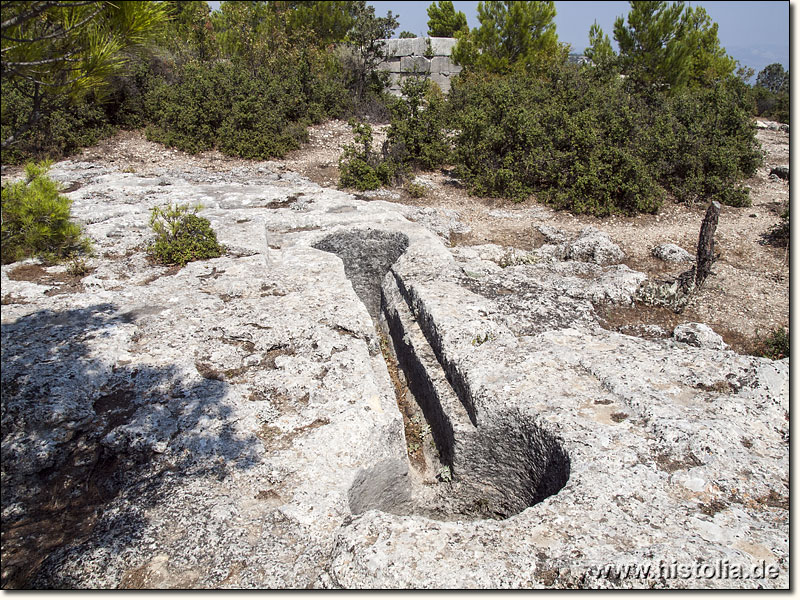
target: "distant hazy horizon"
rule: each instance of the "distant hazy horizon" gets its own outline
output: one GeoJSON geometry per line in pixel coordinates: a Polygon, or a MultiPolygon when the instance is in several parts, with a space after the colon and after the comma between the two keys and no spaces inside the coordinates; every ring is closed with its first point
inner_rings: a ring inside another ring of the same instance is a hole
{"type": "MultiPolygon", "coordinates": [[[[718,26],[718,35],[721,43],[730,56],[757,73],[769,64],[780,62],[787,71],[790,65],[790,19],[794,11],[793,2],[783,0],[763,1],[734,1],[705,0],[686,3],[692,6],[703,7],[718,26]]],[[[574,0],[570,1],[556,1],[556,30],[560,40],[571,45],[572,51],[582,53],[588,45],[588,31],[595,19],[613,42],[613,22],[619,16],[626,16],[630,9],[628,2],[619,0],[597,1],[574,0]]],[[[410,1],[400,2],[384,0],[367,2],[376,7],[376,15],[385,16],[390,9],[394,15],[399,13],[399,25],[394,35],[406,30],[424,37],[427,31],[427,9],[431,1],[410,1]]],[[[466,14],[470,27],[478,27],[477,12],[478,1],[456,1],[453,6],[466,14]]],[[[208,1],[214,10],[219,7],[220,1],[208,1]]]]}

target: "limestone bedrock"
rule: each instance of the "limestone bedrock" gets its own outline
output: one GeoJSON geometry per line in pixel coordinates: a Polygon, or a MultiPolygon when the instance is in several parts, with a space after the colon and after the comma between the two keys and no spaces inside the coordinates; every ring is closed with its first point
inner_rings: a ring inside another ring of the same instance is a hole
{"type": "MultiPolygon", "coordinates": [[[[524,260],[507,262],[508,250],[492,246],[448,248],[442,226],[455,220],[394,203],[357,200],[347,193],[318,186],[269,162],[221,173],[162,170],[146,177],[88,163],[61,161],[50,174],[73,187],[73,213],[95,242],[96,254],[78,287],[54,278],[19,278],[16,263],[2,267],[2,451],[3,581],[7,587],[305,588],[788,587],[789,363],[736,354],[720,344],[690,344],[681,336],[649,341],[600,328],[592,302],[631,303],[645,276],[619,263],[622,254],[604,253],[603,260],[541,248],[524,260]],[[227,250],[224,256],[174,269],[151,264],[145,256],[151,207],[199,201],[227,250]],[[395,352],[432,432],[443,469],[436,477],[420,475],[409,462],[402,415],[384,355],[395,352]],[[776,577],[606,577],[597,569],[607,565],[735,565],[749,574],[765,564],[776,577]]],[[[47,274],[64,273],[65,266],[43,268],[47,274]]]]}

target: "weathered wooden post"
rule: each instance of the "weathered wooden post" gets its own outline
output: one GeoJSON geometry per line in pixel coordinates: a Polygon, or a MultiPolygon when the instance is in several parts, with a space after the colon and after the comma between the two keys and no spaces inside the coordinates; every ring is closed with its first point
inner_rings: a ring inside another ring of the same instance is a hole
{"type": "Polygon", "coordinates": [[[707,211],[701,227],[698,243],[696,257],[696,266],[695,283],[696,287],[700,287],[710,273],[711,267],[713,263],[717,258],[714,254],[714,237],[718,221],[721,208],[720,204],[716,201],[712,201],[707,211]]]}
{"type": "Polygon", "coordinates": [[[644,282],[637,292],[637,298],[646,304],[664,306],[669,308],[678,313],[682,312],[688,303],[691,294],[701,287],[707,277],[711,272],[711,268],[714,262],[718,257],[714,252],[714,237],[719,218],[721,207],[718,202],[712,201],[705,215],[700,231],[697,248],[695,265],[690,269],[680,274],[677,278],[665,280],[644,282]]]}

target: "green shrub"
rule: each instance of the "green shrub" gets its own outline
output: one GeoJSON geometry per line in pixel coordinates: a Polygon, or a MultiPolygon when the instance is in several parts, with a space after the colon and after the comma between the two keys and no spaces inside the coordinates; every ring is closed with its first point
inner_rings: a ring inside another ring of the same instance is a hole
{"type": "Polygon", "coordinates": [[[565,66],[546,78],[521,74],[502,76],[475,73],[462,78],[451,92],[452,111],[458,120],[454,154],[457,171],[473,193],[522,200],[534,193],[558,207],[578,213],[605,215],[616,213],[655,212],[662,201],[663,191],[658,184],[653,170],[644,160],[647,124],[642,105],[623,92],[621,79],[612,77],[591,79],[574,66],[565,66]]]}
{"type": "Polygon", "coordinates": [[[372,150],[372,129],[370,124],[351,119],[350,123],[354,136],[354,143],[345,146],[339,160],[340,187],[354,188],[360,191],[373,190],[393,182],[399,173],[399,168],[393,161],[384,159],[372,150]]]}
{"type": "Polygon", "coordinates": [[[82,233],[81,227],[70,220],[71,199],[59,194],[59,184],[46,176],[51,163],[43,162],[38,164],[29,163],[26,167],[26,180],[2,186],[2,263],[5,264],[33,256],[54,262],[91,250],[91,243],[82,233]]]}
{"type": "Polygon", "coordinates": [[[652,131],[652,162],[658,165],[662,184],[680,200],[690,203],[714,200],[730,206],[750,206],[748,191],[740,183],[743,178],[753,175],[764,159],[754,134],[755,126],[750,115],[749,95],[743,84],[733,77],[709,89],[697,88],[684,90],[669,97],[664,103],[657,106],[657,122],[652,131]]]}
{"type": "Polygon", "coordinates": [[[144,102],[150,125],[147,129],[147,138],[192,153],[217,147],[224,154],[254,159],[281,157],[307,140],[307,126],[313,122],[319,122],[330,116],[341,116],[348,110],[347,95],[337,73],[337,62],[299,48],[285,55],[285,63],[264,65],[253,71],[231,62],[204,63],[191,62],[178,67],[173,78],[163,78],[146,93],[144,102]]]}
{"type": "Polygon", "coordinates": [[[387,134],[389,145],[388,152],[394,162],[398,163],[407,171],[418,168],[428,170],[440,167],[450,159],[450,145],[447,134],[449,122],[446,100],[440,89],[427,78],[410,76],[405,78],[401,86],[402,99],[393,105],[391,125],[387,134]]]}
{"type": "Polygon", "coordinates": [[[503,76],[477,72],[460,75],[450,93],[449,110],[455,117],[455,145],[452,156],[457,171],[472,193],[523,200],[533,194],[561,209],[601,216],[619,213],[656,212],[668,191],[683,202],[717,201],[734,206],[747,206],[750,200],[740,180],[753,174],[763,159],[750,116],[746,85],[732,77],[710,88],[682,89],[671,94],[652,88],[637,87],[610,71],[568,65],[553,65],[537,75],[521,72],[503,76]]]}
{"type": "Polygon", "coordinates": [[[392,118],[385,145],[380,155],[372,150],[372,128],[366,123],[351,120],[350,124],[353,129],[355,143],[345,147],[339,162],[341,186],[354,188],[362,191],[374,189],[396,182],[415,169],[432,169],[442,165],[450,158],[450,146],[447,133],[447,102],[440,90],[424,77],[407,77],[401,86],[403,97],[391,103],[392,118]]]}
{"type": "Polygon", "coordinates": [[[168,265],[178,265],[182,266],[192,261],[220,257],[224,251],[224,247],[219,244],[215,233],[208,220],[196,214],[200,206],[191,207],[184,205],[170,205],[166,208],[154,207],[151,212],[150,225],[157,237],[148,248],[148,252],[157,262],[168,265]]]}
{"type": "Polygon", "coordinates": [[[409,195],[413,198],[417,199],[425,197],[427,194],[427,190],[426,186],[417,183],[411,182],[406,185],[406,190],[409,195]]]}
{"type": "Polygon", "coordinates": [[[148,92],[144,101],[150,124],[146,131],[147,138],[190,153],[195,153],[212,148],[216,141],[217,131],[232,104],[226,101],[226,97],[230,91],[231,83],[228,79],[235,74],[230,66],[220,64],[213,66],[196,63],[184,65],[180,69],[176,81],[160,80],[148,92]]]}
{"type": "Polygon", "coordinates": [[[790,340],[788,328],[777,328],[771,332],[761,343],[761,355],[774,360],[778,360],[789,357],[790,349],[790,340]]]}
{"type": "Polygon", "coordinates": [[[110,120],[114,125],[128,129],[145,128],[148,124],[148,116],[145,101],[149,91],[169,75],[170,69],[168,62],[153,57],[147,58],[134,57],[129,65],[127,74],[113,77],[109,95],[104,104],[104,109],[110,120]]]}
{"type": "MultiPolygon", "coordinates": [[[[44,112],[34,126],[23,133],[19,142],[2,150],[2,164],[18,164],[32,159],[39,160],[50,158],[57,158],[71,154],[83,147],[91,146],[101,139],[113,134],[116,129],[110,122],[103,108],[92,96],[74,104],[69,104],[65,98],[61,99],[49,110],[44,112]]],[[[33,101],[28,86],[23,82],[10,83],[4,80],[2,84],[2,115],[0,119],[0,134],[4,140],[9,137],[23,125],[23,120],[30,113],[33,101]]]]}

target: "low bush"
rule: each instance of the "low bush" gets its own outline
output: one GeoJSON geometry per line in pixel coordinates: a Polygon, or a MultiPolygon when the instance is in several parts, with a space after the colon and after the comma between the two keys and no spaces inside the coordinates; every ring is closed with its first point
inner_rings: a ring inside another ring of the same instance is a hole
{"type": "Polygon", "coordinates": [[[442,166],[450,159],[449,123],[447,102],[440,88],[424,77],[418,76],[405,77],[401,87],[402,99],[392,106],[392,113],[391,125],[387,134],[388,153],[396,163],[400,164],[404,170],[421,169],[429,170],[442,166]]]}
{"type": "Polygon", "coordinates": [[[753,175],[764,159],[755,136],[755,126],[750,115],[749,92],[742,82],[732,77],[709,89],[687,89],[670,97],[663,103],[656,106],[656,122],[651,130],[652,145],[651,160],[657,166],[661,183],[680,200],[689,203],[716,200],[729,206],[750,206],[748,190],[741,185],[742,179],[753,175]]]}
{"type": "Polygon", "coordinates": [[[452,110],[457,119],[454,156],[457,171],[473,193],[521,200],[538,191],[545,201],[572,212],[605,215],[616,213],[656,212],[664,196],[652,168],[644,159],[647,123],[642,105],[623,92],[623,82],[617,78],[593,78],[586,76],[576,67],[568,65],[544,78],[516,73],[508,76],[474,74],[462,78],[451,92],[452,110]]]}
{"type": "Polygon", "coordinates": [[[59,194],[59,184],[46,176],[50,166],[49,161],[37,164],[29,163],[26,167],[26,180],[2,186],[2,263],[6,264],[29,257],[36,256],[50,262],[57,262],[91,250],[91,243],[82,233],[81,227],[70,220],[71,199],[59,194]]]}
{"type": "MultiPolygon", "coordinates": [[[[68,155],[83,147],[91,146],[101,139],[114,133],[116,129],[111,123],[102,106],[92,96],[80,102],[71,105],[65,97],[57,101],[51,110],[46,110],[34,126],[23,133],[18,142],[2,150],[2,164],[18,164],[31,160],[40,161],[49,158],[53,159],[68,155]]],[[[0,120],[0,135],[4,140],[8,138],[23,125],[23,121],[31,112],[33,101],[31,91],[24,82],[2,82],[2,116],[0,120]]]]}
{"type": "Polygon", "coordinates": [[[215,233],[208,220],[196,214],[201,206],[170,205],[165,208],[153,207],[149,223],[156,236],[148,248],[148,252],[154,260],[162,264],[183,266],[189,262],[218,257],[224,252],[224,247],[219,244],[215,233]]]}
{"type": "Polygon", "coordinates": [[[295,49],[284,56],[285,61],[266,64],[252,70],[230,61],[211,63],[193,61],[177,67],[174,76],[163,78],[146,93],[144,103],[149,124],[147,138],[192,153],[217,147],[223,154],[253,159],[281,157],[307,140],[307,126],[326,118],[343,116],[348,110],[347,95],[337,72],[338,63],[306,49],[295,49]]]}
{"type": "Polygon", "coordinates": [[[191,153],[195,153],[212,148],[216,141],[217,131],[231,104],[225,101],[226,91],[232,84],[225,80],[227,75],[234,75],[230,67],[226,70],[224,65],[209,66],[190,63],[182,67],[175,81],[166,78],[159,81],[148,92],[144,100],[145,108],[150,124],[147,128],[146,133],[148,139],[191,153]]]}
{"type": "Polygon", "coordinates": [[[420,77],[407,77],[401,87],[403,97],[391,103],[392,117],[385,144],[379,154],[372,150],[372,130],[369,124],[354,120],[350,122],[354,135],[354,143],[345,147],[339,162],[341,186],[354,188],[362,191],[369,190],[400,181],[413,169],[432,169],[442,165],[450,158],[450,144],[447,133],[447,102],[440,90],[427,79],[420,77]]]}
{"type": "Polygon", "coordinates": [[[354,136],[354,143],[345,146],[339,160],[340,187],[352,188],[362,191],[373,190],[393,182],[398,173],[398,166],[390,160],[386,160],[382,155],[373,151],[372,146],[373,139],[371,126],[366,123],[351,119],[350,123],[354,136]]]}
{"type": "Polygon", "coordinates": [[[771,332],[761,343],[761,355],[774,360],[778,360],[789,357],[790,349],[790,340],[788,328],[777,328],[771,332]]]}
{"type": "Polygon", "coordinates": [[[411,182],[406,185],[406,192],[413,198],[417,199],[425,197],[427,194],[427,186],[417,183],[411,182]]]}
{"type": "Polygon", "coordinates": [[[733,76],[710,89],[688,88],[671,94],[663,90],[642,90],[612,72],[566,64],[554,65],[539,74],[521,73],[498,75],[476,72],[460,76],[450,93],[450,111],[455,117],[455,145],[453,153],[455,168],[472,193],[523,200],[533,194],[561,209],[601,216],[619,213],[656,212],[668,192],[684,203],[717,200],[732,206],[748,206],[747,190],[740,183],[743,178],[752,175],[763,159],[749,114],[747,87],[733,76]]]}
{"type": "Polygon", "coordinates": [[[171,64],[163,58],[154,56],[147,57],[133,57],[126,74],[112,77],[109,93],[103,105],[109,119],[114,125],[127,129],[144,128],[148,123],[148,115],[145,101],[150,91],[165,79],[170,79],[171,64]]]}

